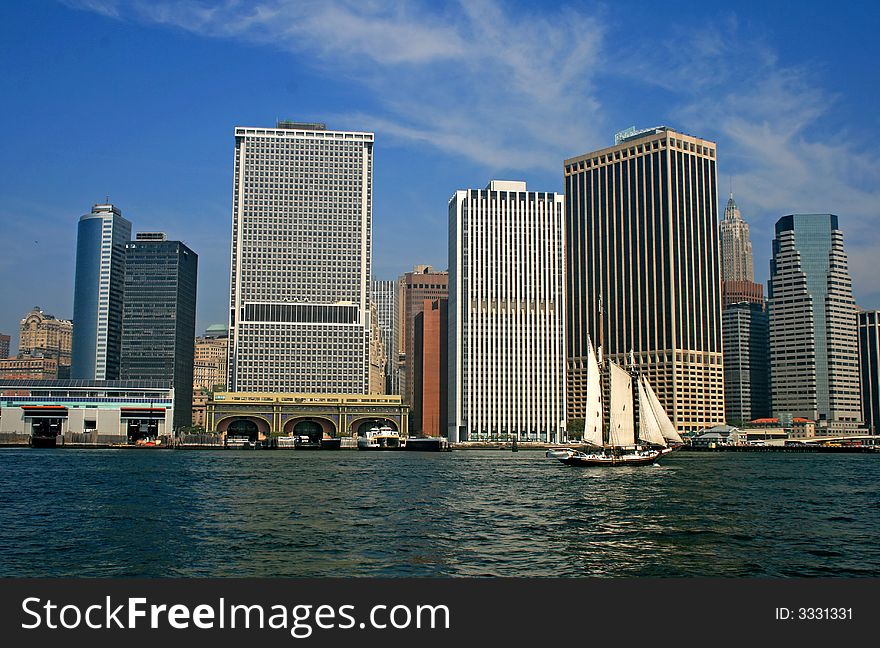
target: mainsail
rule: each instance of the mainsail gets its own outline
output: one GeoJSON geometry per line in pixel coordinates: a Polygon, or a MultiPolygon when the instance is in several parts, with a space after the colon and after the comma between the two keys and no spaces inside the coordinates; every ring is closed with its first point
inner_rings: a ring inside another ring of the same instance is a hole
{"type": "Polygon", "coordinates": [[[603,419],[601,395],[602,391],[599,365],[591,341],[588,337],[588,352],[586,398],[586,409],[584,422],[583,441],[596,446],[603,446],[603,419]]]}
{"type": "Polygon", "coordinates": [[[633,409],[632,379],[629,373],[613,362],[608,361],[611,387],[610,394],[610,422],[609,441],[611,446],[635,446],[634,414],[633,409]]]}
{"type": "Polygon", "coordinates": [[[649,400],[646,389],[647,381],[643,378],[639,376],[638,383],[639,409],[639,439],[646,443],[654,445],[667,446],[666,442],[661,432],[660,423],[649,400]]]}
{"type": "Polygon", "coordinates": [[[644,379],[644,387],[648,401],[659,424],[661,434],[667,442],[679,443],[683,443],[683,439],[679,435],[647,379],[644,379]]]}

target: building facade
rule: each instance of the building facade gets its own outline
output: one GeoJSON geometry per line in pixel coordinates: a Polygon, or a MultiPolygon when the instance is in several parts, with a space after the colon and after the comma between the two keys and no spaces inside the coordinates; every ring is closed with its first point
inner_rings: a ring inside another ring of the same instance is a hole
{"type": "Polygon", "coordinates": [[[880,434],[880,311],[876,310],[868,311],[863,310],[858,313],[859,353],[862,417],[871,434],[880,434]]]}
{"type": "Polygon", "coordinates": [[[735,203],[732,192],[728,200],[720,227],[721,234],[722,306],[745,301],[763,304],[763,287],[759,284],[754,283],[754,271],[752,249],[748,224],[742,217],[741,211],[735,203]]]}
{"type": "Polygon", "coordinates": [[[771,412],[770,404],[769,325],[767,312],[763,304],[740,302],[725,306],[722,313],[724,368],[725,404],[726,421],[732,425],[739,425],[757,418],[769,417],[771,412]]]}
{"type": "Polygon", "coordinates": [[[90,214],[81,217],[78,224],[74,298],[74,327],[72,338],[70,378],[86,380],[111,380],[119,378],[125,262],[125,243],[131,238],[131,223],[123,217],[121,211],[112,204],[95,204],[90,214]]]}
{"type": "Polygon", "coordinates": [[[252,392],[366,393],[369,382],[369,297],[374,134],[326,130],[325,125],[279,122],[276,128],[235,127],[230,303],[229,390],[252,392]]]}
{"type": "Polygon", "coordinates": [[[411,406],[414,399],[414,360],[411,352],[414,341],[415,317],[422,309],[426,300],[447,299],[448,295],[449,274],[445,271],[435,271],[431,265],[416,265],[411,272],[405,273],[399,280],[401,295],[401,334],[402,373],[401,378],[403,402],[411,406]]]}
{"type": "Polygon", "coordinates": [[[19,338],[19,355],[36,356],[55,359],[59,365],[69,367],[71,362],[71,352],[73,323],[68,320],[57,319],[53,316],[45,314],[39,307],[35,307],[21,320],[19,338]]]}
{"type": "Polygon", "coordinates": [[[395,280],[382,281],[373,279],[371,287],[372,298],[378,309],[378,324],[381,332],[386,358],[386,386],[385,393],[392,394],[400,394],[399,341],[399,283],[395,280]]]}
{"type": "Polygon", "coordinates": [[[565,404],[566,378],[564,315],[565,311],[564,254],[564,198],[556,193],[527,191],[526,182],[492,181],[484,190],[459,190],[449,200],[448,435],[449,442],[517,439],[556,442],[565,441],[565,404]]]}
{"type": "Polygon", "coordinates": [[[368,394],[385,394],[387,358],[381,330],[379,324],[379,314],[378,307],[375,302],[370,302],[371,324],[369,347],[369,381],[368,394]]]}
{"type": "Polygon", "coordinates": [[[567,254],[569,417],[581,419],[585,413],[587,338],[602,346],[605,356],[621,365],[629,365],[631,354],[638,370],[646,375],[675,426],[682,432],[692,432],[721,423],[725,419],[721,327],[721,279],[716,180],[716,145],[712,142],[661,127],[618,134],[616,145],[564,161],[566,201],[567,254]]]}
{"type": "Polygon", "coordinates": [[[170,380],[175,391],[176,403],[174,425],[175,429],[191,424],[197,274],[198,256],[182,242],[166,240],[164,233],[137,234],[136,240],[126,243],[123,318],[120,373],[123,380],[170,380]]]}
{"type": "Polygon", "coordinates": [[[10,349],[11,339],[10,335],[0,334],[0,359],[7,359],[10,355],[10,349]]]}
{"type": "Polygon", "coordinates": [[[113,444],[136,442],[140,438],[172,437],[174,411],[174,394],[170,381],[0,380],[0,433],[20,437],[30,436],[39,426],[50,426],[63,436],[61,443],[113,444]]]}
{"type": "Polygon", "coordinates": [[[422,310],[415,316],[413,355],[414,378],[413,413],[413,431],[421,436],[440,437],[446,435],[448,428],[448,299],[425,300],[422,310]]]}
{"type": "Polygon", "coordinates": [[[211,326],[203,336],[195,338],[194,353],[193,386],[194,390],[214,391],[220,385],[219,391],[226,391],[228,346],[228,335],[223,325],[221,335],[211,331],[211,326]]]}
{"type": "Polygon", "coordinates": [[[774,415],[778,417],[793,416],[815,420],[819,429],[833,432],[858,428],[861,416],[857,316],[843,239],[836,214],[795,214],[782,217],[776,222],[768,294],[772,403],[774,415]]]}
{"type": "Polygon", "coordinates": [[[32,356],[19,354],[16,358],[0,358],[0,380],[55,380],[58,376],[59,367],[57,359],[38,356],[32,356]]]}

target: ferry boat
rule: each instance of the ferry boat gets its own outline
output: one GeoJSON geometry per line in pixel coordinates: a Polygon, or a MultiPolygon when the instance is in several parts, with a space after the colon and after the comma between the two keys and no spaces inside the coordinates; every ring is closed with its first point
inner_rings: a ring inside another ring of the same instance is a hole
{"type": "Polygon", "coordinates": [[[400,434],[389,426],[386,425],[381,427],[374,426],[368,430],[365,436],[358,437],[357,446],[359,450],[403,450],[406,446],[406,439],[401,437],[400,434]]]}
{"type": "Polygon", "coordinates": [[[609,430],[603,431],[601,375],[599,363],[591,342],[588,338],[588,347],[586,411],[583,440],[586,445],[584,449],[558,447],[547,450],[547,457],[571,466],[639,466],[656,464],[661,458],[678,448],[683,442],[665,411],[646,377],[640,375],[635,378],[638,394],[639,415],[637,435],[633,393],[633,376],[615,362],[608,361],[608,378],[610,382],[609,430]]]}
{"type": "Polygon", "coordinates": [[[253,441],[251,441],[249,437],[243,436],[234,436],[232,437],[227,437],[225,444],[227,448],[246,449],[254,448],[257,444],[253,441]]]}
{"type": "Polygon", "coordinates": [[[314,439],[307,435],[290,435],[277,437],[275,447],[279,449],[314,450],[333,450],[341,448],[341,439],[327,436],[319,439],[314,439]]]}

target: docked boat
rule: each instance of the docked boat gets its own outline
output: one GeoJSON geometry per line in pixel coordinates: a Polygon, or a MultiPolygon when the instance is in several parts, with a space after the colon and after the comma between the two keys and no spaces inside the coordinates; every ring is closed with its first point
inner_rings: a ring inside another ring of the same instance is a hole
{"type": "Polygon", "coordinates": [[[387,426],[369,428],[365,436],[358,437],[357,446],[359,450],[403,450],[406,446],[406,439],[400,436],[400,433],[387,426]]]}
{"type": "Polygon", "coordinates": [[[622,367],[613,362],[608,361],[608,378],[610,382],[609,429],[604,431],[600,364],[591,343],[588,339],[587,404],[584,428],[584,448],[551,448],[546,455],[570,466],[639,466],[656,464],[659,460],[682,444],[682,440],[665,411],[646,377],[639,375],[635,379],[639,409],[637,426],[634,406],[633,385],[634,377],[622,367]]]}
{"type": "Polygon", "coordinates": [[[243,436],[234,436],[232,437],[227,437],[225,445],[227,448],[240,449],[251,449],[256,447],[256,442],[252,441],[249,437],[243,436]]]}

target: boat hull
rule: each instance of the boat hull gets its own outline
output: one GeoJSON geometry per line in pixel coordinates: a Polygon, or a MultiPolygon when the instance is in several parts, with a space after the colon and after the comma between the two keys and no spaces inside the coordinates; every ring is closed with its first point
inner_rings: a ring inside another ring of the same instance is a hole
{"type": "Polygon", "coordinates": [[[626,454],[617,455],[611,454],[591,454],[577,453],[567,457],[560,457],[559,461],[567,465],[585,467],[616,466],[643,466],[656,464],[663,457],[672,452],[673,448],[653,451],[648,453],[626,454]]]}

